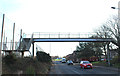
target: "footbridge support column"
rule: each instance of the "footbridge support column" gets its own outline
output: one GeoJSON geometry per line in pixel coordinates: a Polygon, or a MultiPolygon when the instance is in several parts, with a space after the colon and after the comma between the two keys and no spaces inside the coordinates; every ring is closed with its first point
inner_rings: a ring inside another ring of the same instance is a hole
{"type": "Polygon", "coordinates": [[[22,53],[22,57],[24,57],[24,51],[20,52],[22,53]]]}
{"type": "Polygon", "coordinates": [[[33,55],[32,56],[34,57],[34,42],[32,42],[33,47],[32,48],[32,53],[33,55]]]}

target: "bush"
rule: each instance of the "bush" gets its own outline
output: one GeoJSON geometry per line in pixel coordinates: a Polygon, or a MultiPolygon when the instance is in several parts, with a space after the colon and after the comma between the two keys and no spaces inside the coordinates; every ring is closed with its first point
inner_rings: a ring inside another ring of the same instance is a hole
{"type": "Polygon", "coordinates": [[[17,59],[15,54],[12,54],[5,56],[3,59],[6,65],[7,63],[7,65],[14,64],[15,63],[17,59]]]}
{"type": "Polygon", "coordinates": [[[26,72],[24,73],[29,74],[35,74],[35,70],[33,66],[29,66],[26,70],[26,72]]]}
{"type": "Polygon", "coordinates": [[[43,62],[51,62],[51,56],[48,54],[44,52],[40,51],[35,54],[38,56],[36,56],[38,60],[38,61],[43,62]]]}
{"type": "Polygon", "coordinates": [[[13,56],[15,55],[9,55],[3,58],[5,59],[2,59],[3,61],[2,66],[3,66],[2,70],[3,68],[3,74],[14,74],[12,73],[16,74],[20,71],[23,71],[23,74],[32,74],[30,75],[39,74],[47,74],[49,70],[47,69],[50,69],[51,65],[52,64],[47,61],[46,60],[46,54],[48,58],[49,56],[48,57],[49,54],[44,53],[44,56],[42,56],[43,58],[41,59],[45,59],[45,61],[43,60],[45,62],[41,63],[41,62],[37,60],[42,58],[37,58],[39,59],[35,58],[29,58],[31,57],[27,58],[17,58],[13,56]]]}

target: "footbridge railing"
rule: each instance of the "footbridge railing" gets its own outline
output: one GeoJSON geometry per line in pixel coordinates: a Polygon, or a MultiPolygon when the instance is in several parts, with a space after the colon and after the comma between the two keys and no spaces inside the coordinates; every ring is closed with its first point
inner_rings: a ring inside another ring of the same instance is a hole
{"type": "MultiPolygon", "coordinates": [[[[77,33],[63,32],[34,32],[33,34],[33,38],[88,38],[93,36],[97,34],[95,33],[77,33]]],[[[23,37],[26,38],[30,38],[31,36],[31,34],[24,34],[23,37]]]]}

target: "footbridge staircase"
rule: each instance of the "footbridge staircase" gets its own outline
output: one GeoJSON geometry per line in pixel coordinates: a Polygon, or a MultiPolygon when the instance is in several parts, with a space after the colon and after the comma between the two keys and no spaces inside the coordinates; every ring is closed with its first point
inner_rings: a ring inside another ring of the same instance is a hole
{"type": "Polygon", "coordinates": [[[22,54],[22,56],[24,56],[24,52],[28,52],[31,53],[29,50],[33,41],[33,33],[30,38],[26,38],[28,39],[21,37],[23,36],[20,37],[19,42],[13,42],[15,43],[11,42],[3,42],[3,46],[2,51],[5,52],[11,53],[12,52],[21,52],[22,54]]]}

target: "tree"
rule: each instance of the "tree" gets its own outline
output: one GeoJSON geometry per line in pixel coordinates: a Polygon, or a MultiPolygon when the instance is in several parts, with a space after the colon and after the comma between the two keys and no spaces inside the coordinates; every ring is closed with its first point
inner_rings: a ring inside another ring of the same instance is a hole
{"type": "MultiPolygon", "coordinates": [[[[113,16],[112,18],[107,21],[106,20],[106,24],[105,22],[96,32],[98,37],[99,36],[101,38],[113,38],[114,40],[114,42],[113,43],[117,46],[119,50],[118,54],[120,55],[120,25],[118,24],[118,20],[119,20],[117,16],[113,16]]],[[[106,50],[105,48],[106,44],[106,43],[103,44],[104,50],[106,50]]],[[[106,52],[107,51],[105,51],[105,52],[106,52]]]]}
{"type": "Polygon", "coordinates": [[[101,43],[85,42],[87,43],[79,43],[79,46],[76,47],[76,51],[80,51],[80,54],[78,54],[78,58],[89,58],[93,56],[100,57],[101,57],[102,53],[101,47],[101,43]]]}

